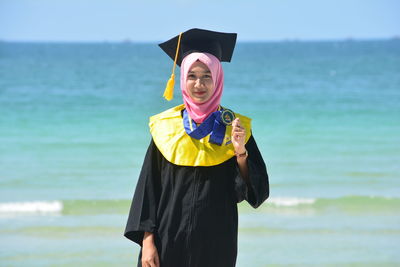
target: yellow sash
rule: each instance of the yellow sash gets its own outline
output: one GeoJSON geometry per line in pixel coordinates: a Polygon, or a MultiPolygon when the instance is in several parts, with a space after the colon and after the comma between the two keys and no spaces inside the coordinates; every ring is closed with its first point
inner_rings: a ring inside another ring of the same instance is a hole
{"type": "MultiPolygon", "coordinates": [[[[176,165],[185,166],[212,166],[220,164],[231,158],[235,155],[233,146],[231,142],[231,136],[232,126],[227,126],[224,140],[221,146],[207,142],[209,141],[209,135],[199,140],[190,137],[186,132],[183,125],[183,119],[180,112],[185,108],[183,104],[167,110],[151,117],[149,122],[150,132],[157,147],[165,158],[170,162],[176,165]]],[[[242,115],[235,113],[236,117],[240,118],[241,124],[246,130],[246,144],[251,135],[251,119],[242,115]]]]}

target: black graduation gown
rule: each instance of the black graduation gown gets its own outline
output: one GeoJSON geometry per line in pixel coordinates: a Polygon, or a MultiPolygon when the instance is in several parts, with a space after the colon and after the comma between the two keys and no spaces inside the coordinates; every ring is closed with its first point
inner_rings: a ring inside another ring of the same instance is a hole
{"type": "MultiPolygon", "coordinates": [[[[159,256],[161,267],[228,267],[235,266],[237,253],[238,216],[237,203],[245,199],[255,209],[269,197],[269,185],[266,167],[252,135],[246,145],[248,153],[248,165],[250,184],[248,184],[241,178],[235,156],[219,165],[206,167],[178,166],[167,161],[160,152],[152,140],[147,151],[141,172],[136,187],[124,235],[141,246],[145,231],[154,233],[155,241],[159,256]]],[[[140,249],[138,264],[141,267],[141,259],[142,249],[140,249]]]]}

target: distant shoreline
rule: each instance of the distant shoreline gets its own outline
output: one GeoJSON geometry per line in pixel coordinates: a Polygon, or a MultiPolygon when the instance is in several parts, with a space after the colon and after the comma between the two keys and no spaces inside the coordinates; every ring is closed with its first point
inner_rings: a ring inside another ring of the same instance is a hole
{"type": "MultiPolygon", "coordinates": [[[[238,44],[245,43],[245,44],[250,43],[309,43],[342,42],[353,42],[376,41],[400,41],[400,36],[391,36],[393,37],[377,38],[354,38],[352,37],[336,39],[309,39],[291,38],[272,40],[238,40],[238,44]]],[[[72,40],[10,40],[0,39],[0,43],[18,43],[41,44],[157,44],[162,41],[140,41],[127,39],[123,40],[95,40],[91,41],[77,40],[70,41],[72,40]]]]}

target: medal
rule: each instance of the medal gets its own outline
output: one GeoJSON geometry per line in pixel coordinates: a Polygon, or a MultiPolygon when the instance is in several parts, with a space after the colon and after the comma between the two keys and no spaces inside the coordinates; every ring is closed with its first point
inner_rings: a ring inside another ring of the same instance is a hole
{"type": "Polygon", "coordinates": [[[221,113],[221,121],[226,125],[231,125],[233,121],[235,118],[235,114],[232,110],[226,109],[224,109],[221,113]]]}

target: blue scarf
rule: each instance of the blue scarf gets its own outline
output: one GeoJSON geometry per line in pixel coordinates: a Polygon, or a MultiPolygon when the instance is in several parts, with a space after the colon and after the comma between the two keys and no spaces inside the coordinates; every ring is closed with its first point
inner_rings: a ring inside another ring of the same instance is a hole
{"type": "Polygon", "coordinates": [[[186,133],[190,136],[194,138],[199,140],[205,137],[210,134],[209,142],[218,145],[222,145],[225,135],[226,129],[226,125],[222,121],[221,116],[223,109],[214,112],[209,115],[205,121],[198,126],[196,124],[190,117],[186,109],[183,109],[183,122],[186,133]]]}

